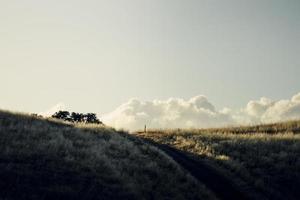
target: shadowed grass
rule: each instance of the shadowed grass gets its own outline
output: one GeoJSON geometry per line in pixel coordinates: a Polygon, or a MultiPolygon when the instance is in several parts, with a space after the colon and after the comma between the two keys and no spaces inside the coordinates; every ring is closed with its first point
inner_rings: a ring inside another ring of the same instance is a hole
{"type": "Polygon", "coordinates": [[[186,172],[181,169],[175,162],[159,150],[124,132],[101,126],[79,124],[75,126],[57,121],[19,114],[0,111],[0,199],[215,199],[205,188],[186,172]]]}

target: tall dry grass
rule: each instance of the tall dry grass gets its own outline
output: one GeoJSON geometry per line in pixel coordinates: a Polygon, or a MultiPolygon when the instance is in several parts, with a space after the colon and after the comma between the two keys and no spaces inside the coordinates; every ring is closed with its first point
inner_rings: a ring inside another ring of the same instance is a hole
{"type": "Polygon", "coordinates": [[[213,195],[208,192],[205,188],[186,172],[179,167],[176,163],[161,151],[124,132],[101,126],[78,124],[74,126],[70,124],[48,119],[42,119],[38,117],[0,111],[0,199],[214,199],[213,195]]]}
{"type": "Polygon", "coordinates": [[[300,181],[300,135],[298,131],[300,124],[300,120],[291,122],[251,127],[245,127],[218,129],[186,130],[166,130],[150,131],[146,134],[140,134],[140,136],[152,139],[157,142],[167,144],[190,153],[221,171],[239,184],[252,186],[259,192],[266,194],[270,199],[274,198],[281,199],[300,199],[300,193],[299,189],[300,181]]]}

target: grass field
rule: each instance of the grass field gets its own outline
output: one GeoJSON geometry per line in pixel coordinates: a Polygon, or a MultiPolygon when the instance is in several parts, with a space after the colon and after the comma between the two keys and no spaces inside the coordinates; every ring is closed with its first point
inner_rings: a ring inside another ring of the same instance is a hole
{"type": "Polygon", "coordinates": [[[217,170],[243,188],[254,188],[254,192],[262,194],[268,199],[300,199],[300,192],[298,188],[300,184],[300,121],[294,121],[283,123],[246,127],[238,127],[213,129],[185,130],[154,130],[134,135],[99,125],[73,124],[50,119],[44,119],[39,117],[0,111],[0,199],[217,199],[212,193],[163,152],[155,147],[144,142],[139,137],[150,139],[162,144],[167,144],[183,151],[188,155],[200,160],[217,170]]]}
{"type": "Polygon", "coordinates": [[[207,163],[235,181],[237,184],[242,185],[246,188],[249,186],[253,187],[258,193],[262,193],[269,199],[300,199],[300,193],[299,189],[300,183],[300,135],[299,133],[300,121],[293,121],[284,123],[245,127],[238,127],[219,129],[185,130],[154,130],[138,134],[139,136],[154,140],[159,143],[167,144],[189,153],[199,159],[203,160],[207,163]]]}
{"type": "Polygon", "coordinates": [[[164,153],[134,137],[124,132],[97,125],[72,124],[21,114],[16,114],[0,111],[0,199],[119,199],[216,199],[213,195],[201,184],[192,177],[164,153]]]}

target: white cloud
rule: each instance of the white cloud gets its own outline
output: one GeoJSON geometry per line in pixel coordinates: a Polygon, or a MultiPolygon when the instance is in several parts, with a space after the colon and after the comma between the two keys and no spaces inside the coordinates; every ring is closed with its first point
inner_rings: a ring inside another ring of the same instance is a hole
{"type": "Polygon", "coordinates": [[[261,99],[257,101],[253,100],[248,103],[245,110],[250,116],[256,116],[256,117],[261,115],[266,112],[266,110],[274,104],[274,102],[272,100],[265,97],[262,97],[261,99]]]}
{"type": "Polygon", "coordinates": [[[217,127],[241,124],[241,125],[250,124],[275,122],[296,119],[300,119],[300,93],[291,98],[290,100],[281,100],[275,101],[265,97],[258,100],[252,100],[243,108],[239,110],[234,110],[226,108],[219,110],[204,96],[200,95],[187,100],[176,98],[171,98],[166,100],[143,101],[136,99],[132,99],[118,107],[117,109],[103,117],[104,123],[117,128],[123,128],[131,130],[143,129],[144,124],[151,128],[198,128],[217,127]]]}
{"type": "MultiPolygon", "coordinates": [[[[171,98],[164,100],[143,101],[136,99],[131,99],[127,102],[121,105],[117,109],[105,115],[100,119],[106,124],[118,128],[123,128],[134,131],[135,130],[143,129],[144,125],[150,128],[197,128],[220,127],[234,125],[242,125],[262,123],[269,123],[288,120],[300,119],[300,92],[287,100],[280,100],[276,101],[265,97],[263,97],[258,100],[250,100],[247,105],[239,110],[235,110],[228,108],[223,108],[219,110],[203,95],[196,96],[187,100],[176,98],[171,98]]],[[[45,111],[38,114],[45,116],[50,116],[60,110],[67,110],[66,106],[62,103],[58,103],[45,111]]]]}
{"type": "Polygon", "coordinates": [[[252,122],[269,123],[281,121],[300,119],[300,93],[298,93],[289,100],[283,100],[273,101],[269,99],[265,98],[262,98],[258,101],[250,101],[247,105],[244,111],[248,114],[248,117],[252,117],[251,120],[252,122]]]}
{"type": "Polygon", "coordinates": [[[187,100],[176,98],[171,98],[167,100],[141,101],[137,99],[130,99],[127,103],[123,104],[114,111],[104,116],[103,121],[107,124],[117,128],[124,128],[132,130],[142,129],[143,126],[146,125],[151,128],[192,128],[222,126],[233,123],[234,122],[227,110],[217,111],[213,104],[211,104],[205,96],[197,96],[187,100]]]}
{"type": "Polygon", "coordinates": [[[297,103],[298,102],[299,104],[300,100],[300,93],[299,93],[295,95],[294,95],[291,100],[293,102],[297,103]]]}
{"type": "Polygon", "coordinates": [[[47,110],[44,111],[39,113],[39,115],[41,115],[47,117],[51,116],[52,115],[56,112],[60,110],[67,110],[65,104],[60,102],[61,103],[58,103],[47,110]]]}

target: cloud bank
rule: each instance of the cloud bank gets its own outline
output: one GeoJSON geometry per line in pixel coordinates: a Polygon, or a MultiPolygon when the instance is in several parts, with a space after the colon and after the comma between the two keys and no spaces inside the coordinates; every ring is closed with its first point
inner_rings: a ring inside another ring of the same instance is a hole
{"type": "Polygon", "coordinates": [[[245,109],[246,114],[248,114],[254,122],[259,121],[257,122],[268,123],[289,120],[300,119],[300,93],[298,93],[288,100],[284,100],[274,101],[270,99],[264,97],[257,101],[250,101],[247,105],[245,109]]]}
{"type": "Polygon", "coordinates": [[[61,103],[58,103],[47,110],[39,113],[38,114],[46,117],[50,117],[52,115],[56,112],[62,110],[67,110],[66,106],[64,105],[66,104],[59,102],[61,103]]]}
{"type": "Polygon", "coordinates": [[[142,129],[145,124],[150,128],[202,128],[219,127],[232,125],[266,123],[282,121],[287,120],[300,119],[300,92],[288,100],[283,100],[275,101],[265,97],[258,100],[252,100],[243,108],[237,111],[226,108],[219,110],[203,95],[196,96],[190,99],[186,100],[178,98],[172,98],[165,100],[143,101],[136,99],[131,99],[117,108],[112,112],[107,114],[102,117],[104,123],[117,128],[124,128],[130,130],[135,130],[142,129]]]}
{"type": "MultiPolygon", "coordinates": [[[[149,128],[203,128],[220,127],[236,125],[243,125],[265,123],[270,123],[282,121],[300,119],[300,92],[289,99],[276,101],[265,97],[263,97],[257,100],[251,100],[242,108],[238,110],[233,110],[228,108],[224,108],[219,110],[210,102],[206,96],[200,95],[186,100],[179,98],[171,98],[164,100],[143,101],[136,99],[131,99],[127,102],[121,105],[113,111],[103,116],[102,115],[98,115],[103,122],[108,125],[117,128],[122,128],[133,131],[143,129],[145,124],[149,128]]],[[[38,114],[45,116],[50,116],[60,110],[67,110],[67,109],[64,103],[59,103],[45,111],[38,114]]]]}

